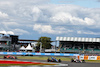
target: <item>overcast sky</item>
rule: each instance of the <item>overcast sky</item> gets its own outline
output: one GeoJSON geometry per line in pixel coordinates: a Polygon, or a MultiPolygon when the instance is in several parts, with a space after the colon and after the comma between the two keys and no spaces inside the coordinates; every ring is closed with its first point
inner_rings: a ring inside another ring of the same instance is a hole
{"type": "Polygon", "coordinates": [[[22,39],[37,39],[42,36],[51,37],[52,40],[55,40],[57,36],[68,37],[100,37],[100,0],[0,0],[0,33],[11,34],[19,35],[19,38],[22,39]]]}

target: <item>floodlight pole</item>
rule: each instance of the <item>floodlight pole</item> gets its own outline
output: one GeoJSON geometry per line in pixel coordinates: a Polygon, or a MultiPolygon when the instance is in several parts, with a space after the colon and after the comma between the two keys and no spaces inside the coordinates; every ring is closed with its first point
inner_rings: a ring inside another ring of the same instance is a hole
{"type": "Polygon", "coordinates": [[[42,52],[42,43],[40,42],[41,43],[40,46],[40,52],[42,52]]]}
{"type": "Polygon", "coordinates": [[[84,42],[83,44],[83,53],[84,51],[84,42]]]}
{"type": "Polygon", "coordinates": [[[57,41],[55,41],[55,54],[56,52],[57,41]]]}
{"type": "Polygon", "coordinates": [[[84,42],[83,44],[83,51],[84,49],[84,42]]]}

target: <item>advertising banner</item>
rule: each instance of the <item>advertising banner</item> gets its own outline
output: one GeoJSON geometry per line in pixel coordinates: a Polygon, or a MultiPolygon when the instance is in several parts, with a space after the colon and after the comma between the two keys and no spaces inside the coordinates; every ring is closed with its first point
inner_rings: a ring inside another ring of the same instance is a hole
{"type": "Polygon", "coordinates": [[[100,56],[97,56],[97,60],[100,60],[100,56]]]}
{"type": "Polygon", "coordinates": [[[84,56],[84,60],[88,60],[88,56],[84,56]]]}
{"type": "Polygon", "coordinates": [[[0,54],[5,55],[38,55],[45,56],[43,55],[48,56],[79,56],[79,54],[75,54],[67,53],[38,53],[26,52],[0,52],[0,54]]]}
{"type": "Polygon", "coordinates": [[[89,56],[88,60],[97,60],[97,56],[89,56]]]}
{"type": "Polygon", "coordinates": [[[80,56],[79,59],[82,60],[84,59],[84,56],[80,56]]]}

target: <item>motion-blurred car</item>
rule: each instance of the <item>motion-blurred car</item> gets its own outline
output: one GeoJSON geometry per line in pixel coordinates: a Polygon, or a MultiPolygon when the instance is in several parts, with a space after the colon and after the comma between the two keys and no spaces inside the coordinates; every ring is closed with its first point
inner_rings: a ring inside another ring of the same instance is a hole
{"type": "Polygon", "coordinates": [[[71,62],[81,63],[85,63],[85,60],[75,59],[73,59],[72,57],[71,62]]]}
{"type": "Polygon", "coordinates": [[[54,59],[52,56],[50,60],[48,57],[47,62],[61,62],[61,59],[58,59],[58,61],[55,57],[54,59]]]}
{"type": "Polygon", "coordinates": [[[17,57],[16,56],[6,55],[5,54],[4,59],[17,59],[17,57]]]}

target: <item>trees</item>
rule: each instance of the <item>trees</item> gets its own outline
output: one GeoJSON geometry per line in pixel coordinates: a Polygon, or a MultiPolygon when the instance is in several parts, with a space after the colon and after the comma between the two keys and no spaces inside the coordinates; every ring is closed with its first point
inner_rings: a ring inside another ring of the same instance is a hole
{"type": "Polygon", "coordinates": [[[38,40],[37,46],[39,47],[42,42],[42,48],[46,49],[50,49],[51,47],[51,38],[49,37],[40,37],[38,40]],[[41,42],[41,43],[40,44],[40,42],[41,42]]]}

